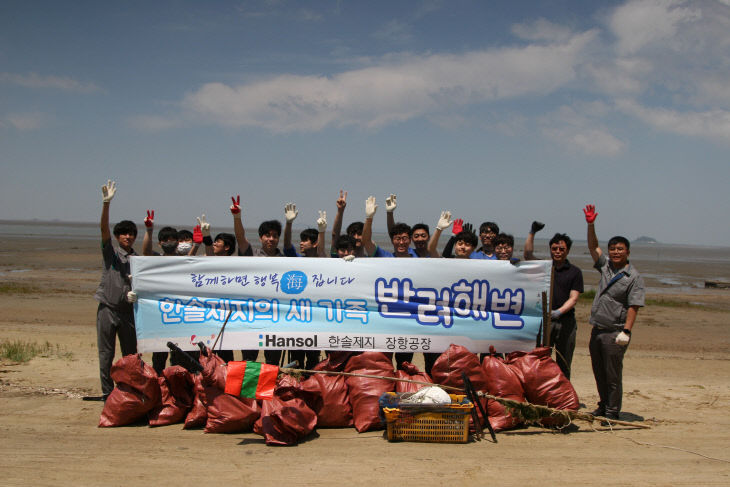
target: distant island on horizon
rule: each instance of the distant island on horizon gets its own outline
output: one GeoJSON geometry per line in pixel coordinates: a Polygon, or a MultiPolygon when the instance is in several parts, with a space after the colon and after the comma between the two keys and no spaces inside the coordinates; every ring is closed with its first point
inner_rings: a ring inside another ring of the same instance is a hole
{"type": "Polygon", "coordinates": [[[641,236],[634,240],[634,243],[653,244],[657,244],[658,242],[655,238],[646,236],[641,236]]]}

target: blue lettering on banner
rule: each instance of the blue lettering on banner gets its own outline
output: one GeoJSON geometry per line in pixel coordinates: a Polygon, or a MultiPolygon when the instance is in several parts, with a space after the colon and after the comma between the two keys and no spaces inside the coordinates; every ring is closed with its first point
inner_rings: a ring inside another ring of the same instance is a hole
{"type": "Polygon", "coordinates": [[[300,271],[288,271],[281,276],[281,290],[287,294],[299,294],[304,291],[307,285],[307,275],[300,271]]]}
{"type": "MultiPolygon", "coordinates": [[[[243,287],[250,285],[263,288],[269,285],[287,294],[298,294],[304,291],[310,280],[304,272],[298,271],[287,271],[280,278],[278,273],[269,273],[249,275],[248,274],[234,275],[223,274],[219,275],[213,275],[190,273],[191,281],[196,288],[231,286],[237,285],[243,287]]],[[[325,275],[321,273],[311,275],[311,284],[315,287],[342,287],[353,283],[356,278],[349,276],[325,275]]]]}
{"type": "Polygon", "coordinates": [[[402,318],[415,319],[420,325],[452,327],[454,315],[463,318],[471,317],[475,320],[484,321],[490,320],[494,328],[522,329],[524,322],[520,316],[524,308],[525,294],[523,289],[491,289],[488,280],[475,280],[471,282],[460,280],[449,287],[444,287],[439,290],[431,288],[415,288],[410,278],[398,279],[394,278],[389,281],[379,277],[375,282],[375,298],[380,315],[387,318],[402,318]]]}
{"type": "Polygon", "coordinates": [[[279,322],[279,302],[275,299],[254,299],[240,300],[212,299],[202,300],[194,297],[188,300],[164,298],[158,301],[161,314],[161,323],[165,325],[185,323],[203,323],[209,320],[224,321],[229,312],[231,313],[229,321],[252,322],[258,320],[263,320],[275,322],[279,322]]]}
{"type": "Polygon", "coordinates": [[[326,317],[327,321],[334,321],[340,323],[345,319],[357,319],[366,325],[368,322],[367,300],[349,299],[344,300],[336,299],[334,300],[321,300],[317,301],[317,305],[326,309],[326,317]]]}
{"type": "MultiPolygon", "coordinates": [[[[229,322],[253,322],[258,320],[263,321],[278,322],[281,315],[288,322],[295,321],[305,323],[313,322],[312,301],[308,299],[293,299],[289,301],[287,310],[287,303],[281,303],[276,299],[245,299],[241,300],[221,299],[202,299],[195,297],[188,300],[180,299],[162,298],[158,302],[162,325],[203,323],[209,321],[224,321],[230,312],[229,322]]],[[[368,324],[369,318],[366,300],[356,299],[317,300],[316,306],[324,308],[327,321],[341,323],[345,320],[358,320],[364,324],[368,324]]]]}

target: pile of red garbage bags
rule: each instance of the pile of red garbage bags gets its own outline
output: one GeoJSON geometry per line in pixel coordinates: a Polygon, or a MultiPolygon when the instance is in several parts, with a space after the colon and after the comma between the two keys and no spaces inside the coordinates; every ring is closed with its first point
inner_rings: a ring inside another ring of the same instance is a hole
{"type": "MultiPolygon", "coordinates": [[[[205,433],[229,433],[253,431],[263,436],[268,445],[294,445],[311,434],[316,427],[354,427],[360,432],[384,428],[379,416],[379,397],[386,392],[414,392],[423,385],[364,377],[312,374],[301,381],[281,373],[272,399],[261,401],[237,397],[224,393],[227,365],[218,356],[209,353],[200,357],[203,372],[193,375],[180,366],[167,367],[160,376],[137,355],[125,356],[114,364],[111,375],[117,385],[106,401],[98,426],[108,427],[148,421],[151,427],[183,423],[185,429],[204,428],[205,433]]],[[[500,397],[562,409],[577,410],[579,405],[577,393],[550,356],[550,348],[539,348],[529,352],[514,352],[503,358],[492,351],[480,364],[478,356],[461,346],[453,345],[434,362],[431,378],[412,364],[405,363],[402,370],[393,371],[392,354],[380,352],[331,352],[327,358],[316,366],[314,370],[337,371],[362,375],[394,377],[463,388],[462,373],[466,373],[475,389],[500,397]]],[[[492,426],[497,432],[520,425],[499,402],[483,400],[492,426]]],[[[542,422],[547,426],[560,425],[557,419],[549,418],[542,422]]]]}

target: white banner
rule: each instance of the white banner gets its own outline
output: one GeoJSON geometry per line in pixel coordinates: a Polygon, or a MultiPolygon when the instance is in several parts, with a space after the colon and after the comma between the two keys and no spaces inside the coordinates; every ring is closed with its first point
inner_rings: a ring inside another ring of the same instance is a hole
{"type": "Polygon", "coordinates": [[[492,344],[498,352],[533,349],[540,331],[542,319],[542,292],[549,292],[551,261],[529,261],[513,265],[506,261],[445,259],[360,258],[350,262],[331,258],[205,257],[132,257],[133,290],[138,294],[135,313],[139,352],[165,351],[168,340],[190,351],[199,340],[211,346],[229,313],[230,317],[217,349],[293,349],[412,352],[442,352],[452,343],[463,345],[473,352],[487,352],[492,344]]]}

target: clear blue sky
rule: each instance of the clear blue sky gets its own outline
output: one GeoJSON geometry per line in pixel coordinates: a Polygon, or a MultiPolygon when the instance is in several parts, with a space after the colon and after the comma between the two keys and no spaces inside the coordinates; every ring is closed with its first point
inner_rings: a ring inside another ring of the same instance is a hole
{"type": "Polygon", "coordinates": [[[586,237],[581,208],[592,201],[599,211],[597,230],[602,241],[614,234],[653,236],[663,242],[727,245],[730,240],[730,0],[591,2],[581,0],[517,1],[191,1],[73,2],[4,0],[0,7],[0,219],[97,221],[101,204],[100,185],[110,178],[117,181],[118,193],[112,204],[112,221],[127,218],[141,222],[148,207],[156,210],[157,224],[192,224],[201,212],[216,226],[230,226],[230,195],[241,194],[245,225],[254,227],[263,219],[282,218],[284,203],[294,201],[301,210],[294,227],[313,226],[319,209],[327,210],[331,223],[338,189],[349,190],[345,223],[364,217],[364,199],[372,193],[379,201],[376,230],[385,229],[384,198],[393,191],[398,197],[397,220],[434,225],[442,208],[476,224],[489,219],[515,235],[524,236],[535,218],[548,224],[541,237],[562,230],[581,240],[586,237]]]}

